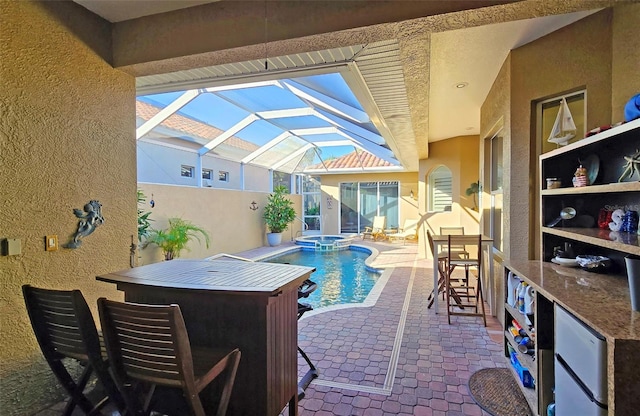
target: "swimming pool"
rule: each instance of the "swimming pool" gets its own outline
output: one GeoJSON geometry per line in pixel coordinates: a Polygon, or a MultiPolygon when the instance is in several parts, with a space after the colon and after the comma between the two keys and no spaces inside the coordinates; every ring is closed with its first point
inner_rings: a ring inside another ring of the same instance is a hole
{"type": "Polygon", "coordinates": [[[309,304],[315,308],[339,304],[363,302],[380,276],[380,272],[374,272],[364,264],[371,252],[350,249],[338,251],[315,251],[299,250],[268,259],[265,261],[277,263],[286,263],[313,267],[317,270],[311,275],[311,279],[319,286],[304,302],[309,304]]]}

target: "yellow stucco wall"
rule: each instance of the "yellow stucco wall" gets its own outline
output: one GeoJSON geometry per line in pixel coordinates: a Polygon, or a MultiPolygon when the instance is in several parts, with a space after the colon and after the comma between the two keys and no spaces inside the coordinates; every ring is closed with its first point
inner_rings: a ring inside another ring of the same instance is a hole
{"type": "MultiPolygon", "coordinates": [[[[463,226],[468,234],[479,233],[479,212],[473,209],[473,198],[466,195],[466,189],[474,182],[479,181],[479,136],[461,136],[430,143],[429,148],[429,159],[421,160],[419,169],[420,189],[419,208],[423,224],[420,235],[425,237],[427,228],[431,233],[439,233],[440,227],[449,226],[463,226]],[[453,206],[451,212],[428,212],[428,206],[429,187],[428,182],[429,174],[440,166],[446,166],[452,173],[453,206]]],[[[420,244],[420,255],[431,259],[431,253],[424,238],[425,244],[420,244]]]]}
{"type": "MultiPolygon", "coordinates": [[[[235,253],[267,245],[266,236],[266,227],[262,217],[269,193],[229,190],[140,183],[138,187],[147,197],[147,203],[140,209],[151,212],[151,228],[164,229],[168,223],[168,217],[178,217],[187,220],[207,231],[211,239],[211,246],[207,249],[203,239],[201,243],[194,241],[188,245],[189,251],[183,251],[181,258],[201,258],[220,253],[235,253]],[[149,202],[152,195],[155,203],[154,209],[150,207],[149,202]],[[253,210],[253,201],[257,209],[253,210]]],[[[139,265],[157,262],[163,259],[161,251],[155,245],[149,245],[140,251],[139,265]]],[[[290,241],[301,228],[302,222],[296,221],[283,232],[282,241],[290,241]]],[[[294,203],[294,207],[300,218],[302,196],[298,195],[288,196],[294,203]]]]}
{"type": "Polygon", "coordinates": [[[382,173],[323,175],[321,178],[321,185],[322,197],[321,204],[322,234],[339,234],[340,210],[340,202],[339,187],[340,183],[349,182],[367,182],[390,181],[398,181],[400,186],[399,213],[400,227],[405,219],[413,219],[418,218],[418,202],[410,197],[412,189],[416,198],[418,194],[418,180],[416,172],[408,172],[406,173],[382,173]],[[327,197],[332,197],[334,202],[330,205],[333,207],[329,210],[326,201],[327,197]]]}
{"type": "Polygon", "coordinates": [[[1,1],[0,6],[0,136],[0,212],[0,238],[19,238],[22,244],[22,255],[0,257],[0,415],[29,414],[47,402],[61,397],[40,352],[29,323],[21,292],[23,283],[52,288],[82,290],[97,317],[95,305],[99,295],[121,300],[120,294],[110,285],[96,282],[95,275],[128,267],[131,236],[136,233],[136,204],[135,93],[134,78],[112,68],[106,60],[110,57],[109,25],[71,2],[38,3],[22,1],[1,1]],[[44,235],[57,234],[62,244],[76,231],[78,222],[72,209],[81,208],[93,198],[101,202],[105,222],[77,248],[45,252],[44,235]]]}

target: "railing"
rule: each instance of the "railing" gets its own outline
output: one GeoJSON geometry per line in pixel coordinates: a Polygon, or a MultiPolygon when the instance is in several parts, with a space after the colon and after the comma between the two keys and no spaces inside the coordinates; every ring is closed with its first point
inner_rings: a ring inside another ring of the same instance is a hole
{"type": "Polygon", "coordinates": [[[294,218],[299,221],[303,224],[303,231],[298,231],[297,230],[296,235],[295,239],[292,232],[292,228],[291,231],[291,241],[293,241],[298,237],[298,233],[300,233],[300,236],[302,236],[304,231],[306,231],[308,228],[308,224],[301,218],[297,216],[294,218]]]}

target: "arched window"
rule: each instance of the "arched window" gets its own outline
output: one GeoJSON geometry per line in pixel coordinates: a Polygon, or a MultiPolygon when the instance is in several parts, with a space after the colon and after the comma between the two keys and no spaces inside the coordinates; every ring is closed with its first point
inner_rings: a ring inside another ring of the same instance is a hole
{"type": "Polygon", "coordinates": [[[429,191],[428,210],[431,212],[444,212],[451,211],[453,202],[452,193],[452,173],[446,166],[440,166],[431,172],[428,179],[429,191]]]}

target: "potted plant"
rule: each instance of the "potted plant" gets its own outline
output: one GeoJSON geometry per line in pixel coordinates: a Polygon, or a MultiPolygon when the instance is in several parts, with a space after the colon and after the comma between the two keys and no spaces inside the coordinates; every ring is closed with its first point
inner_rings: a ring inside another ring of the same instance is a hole
{"type": "Polygon", "coordinates": [[[146,240],[145,246],[149,244],[156,244],[163,252],[166,261],[179,257],[183,249],[188,250],[187,245],[191,240],[195,239],[200,242],[200,235],[204,238],[206,246],[209,249],[210,239],[209,234],[203,229],[195,225],[190,222],[180,218],[170,218],[168,228],[164,230],[158,230],[152,229],[149,233],[146,240]]]}
{"type": "Polygon", "coordinates": [[[276,246],[280,244],[282,238],[281,233],[287,229],[288,225],[294,221],[296,217],[296,213],[294,207],[294,203],[286,197],[288,191],[286,187],[282,186],[277,186],[272,194],[268,196],[267,204],[264,209],[263,217],[269,230],[267,234],[267,240],[270,246],[276,246]]]}

